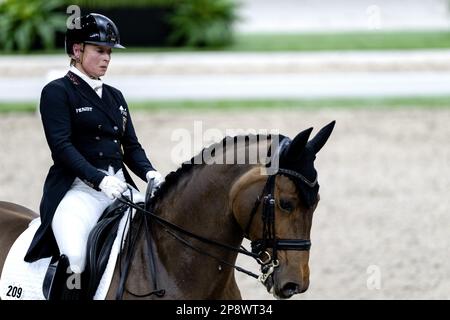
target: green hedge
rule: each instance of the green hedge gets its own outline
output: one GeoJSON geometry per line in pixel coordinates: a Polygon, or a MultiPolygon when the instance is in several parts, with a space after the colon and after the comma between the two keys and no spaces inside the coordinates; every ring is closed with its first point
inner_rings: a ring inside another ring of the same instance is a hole
{"type": "Polygon", "coordinates": [[[54,48],[56,32],[66,30],[66,16],[62,13],[56,12],[61,6],[61,0],[5,0],[0,2],[0,48],[7,52],[12,51],[26,52],[36,45],[49,49],[54,48]]]}
{"type": "Polygon", "coordinates": [[[231,44],[233,40],[233,24],[238,18],[236,11],[238,5],[236,1],[226,0],[188,0],[181,1],[175,6],[173,14],[169,18],[169,23],[172,27],[173,31],[169,37],[169,44],[175,45],[180,44],[195,47],[222,47],[231,44]]]}

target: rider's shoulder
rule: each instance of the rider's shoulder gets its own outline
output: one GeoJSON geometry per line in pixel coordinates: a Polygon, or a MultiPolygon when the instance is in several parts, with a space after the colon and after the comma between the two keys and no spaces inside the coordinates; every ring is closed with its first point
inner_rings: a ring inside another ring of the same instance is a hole
{"type": "Polygon", "coordinates": [[[64,78],[65,77],[63,77],[51,81],[46,84],[43,89],[43,91],[56,90],[66,89],[66,84],[64,78]]]}

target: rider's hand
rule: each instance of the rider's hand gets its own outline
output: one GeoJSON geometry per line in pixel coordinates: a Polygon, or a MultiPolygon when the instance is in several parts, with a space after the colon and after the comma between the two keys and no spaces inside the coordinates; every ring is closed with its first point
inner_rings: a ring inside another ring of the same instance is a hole
{"type": "Polygon", "coordinates": [[[127,184],[118,178],[114,176],[105,176],[99,185],[100,190],[105,193],[110,199],[119,198],[123,192],[127,190],[127,184]]]}
{"type": "Polygon", "coordinates": [[[147,172],[146,177],[148,182],[152,179],[154,179],[154,187],[158,187],[164,180],[162,176],[158,171],[153,170],[147,172]]]}

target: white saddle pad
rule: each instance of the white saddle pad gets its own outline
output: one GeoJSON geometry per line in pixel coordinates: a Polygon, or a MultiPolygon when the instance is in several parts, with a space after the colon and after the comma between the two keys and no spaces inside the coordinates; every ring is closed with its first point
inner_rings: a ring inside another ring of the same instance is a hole
{"type": "MultiPolygon", "coordinates": [[[[10,250],[4,265],[0,279],[0,300],[45,300],[42,290],[43,281],[50,262],[51,258],[46,258],[30,263],[24,261],[24,257],[40,224],[40,218],[33,219],[28,227],[17,239],[10,250]]],[[[107,294],[113,275],[119,251],[122,246],[120,243],[125,226],[127,233],[128,227],[127,218],[129,218],[129,212],[123,216],[120,222],[118,232],[110,254],[109,260],[94,297],[94,300],[104,300],[107,294]]],[[[135,197],[134,202],[143,201],[143,196],[135,197]]]]}

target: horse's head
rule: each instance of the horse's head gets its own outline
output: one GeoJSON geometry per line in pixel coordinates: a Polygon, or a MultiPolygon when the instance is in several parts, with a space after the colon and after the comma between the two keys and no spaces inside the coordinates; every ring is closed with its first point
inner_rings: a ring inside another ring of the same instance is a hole
{"type": "Polygon", "coordinates": [[[279,168],[275,173],[268,175],[262,175],[259,167],[255,167],[240,178],[233,187],[231,196],[233,213],[236,220],[252,243],[252,251],[260,256],[261,269],[263,273],[261,279],[268,291],[273,291],[274,296],[278,298],[289,298],[295,294],[305,292],[309,285],[309,264],[310,233],[312,222],[312,217],[319,200],[317,173],[314,167],[314,162],[316,155],[326,142],[334,127],[334,121],[322,129],[315,137],[308,141],[312,128],[302,131],[292,140],[285,138],[281,140],[276,151],[272,153],[272,164],[274,157],[278,157],[279,168]]]}

